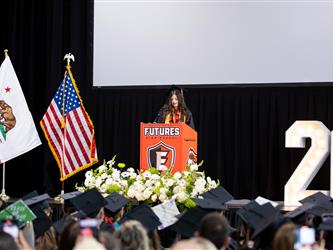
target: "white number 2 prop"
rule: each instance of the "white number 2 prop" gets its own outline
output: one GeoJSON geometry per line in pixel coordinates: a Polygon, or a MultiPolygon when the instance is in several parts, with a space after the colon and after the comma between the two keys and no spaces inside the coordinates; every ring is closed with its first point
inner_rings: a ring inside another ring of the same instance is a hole
{"type": "MultiPolygon", "coordinates": [[[[301,204],[298,201],[318,191],[318,190],[306,190],[309,185],[324,163],[330,152],[330,137],[331,137],[329,129],[320,121],[295,121],[293,125],[286,131],[286,137],[285,146],[290,147],[305,148],[305,138],[311,138],[311,146],[286,184],[284,192],[284,206],[297,206],[301,204]]],[[[329,195],[329,191],[320,190],[322,193],[329,195]]],[[[331,183],[330,189],[332,192],[332,176],[330,177],[331,183]]],[[[332,159],[331,161],[331,176],[332,174],[332,159]]]]}

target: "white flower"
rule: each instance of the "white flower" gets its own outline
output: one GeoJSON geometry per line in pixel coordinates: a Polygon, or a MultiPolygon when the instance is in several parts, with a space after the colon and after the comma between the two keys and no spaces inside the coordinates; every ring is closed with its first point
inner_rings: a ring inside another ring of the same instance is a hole
{"type": "Polygon", "coordinates": [[[197,190],[195,189],[193,189],[191,193],[191,197],[196,197],[198,194],[197,190]]]}
{"type": "Polygon", "coordinates": [[[159,197],[155,194],[154,193],[151,197],[151,199],[154,203],[157,199],[159,197]]]}
{"type": "Polygon", "coordinates": [[[83,187],[78,187],[77,191],[78,190],[80,192],[85,192],[85,188],[83,187]]]}
{"type": "Polygon", "coordinates": [[[179,181],[178,184],[180,186],[185,187],[186,185],[186,181],[183,179],[179,181]]]}
{"type": "Polygon", "coordinates": [[[115,161],[116,160],[112,159],[108,161],[107,164],[111,165],[112,167],[114,165],[115,161]]]}
{"type": "Polygon", "coordinates": [[[181,192],[177,194],[176,198],[178,202],[184,202],[188,197],[188,196],[185,192],[181,192]]]}
{"type": "Polygon", "coordinates": [[[136,192],[133,186],[132,186],[128,189],[127,194],[129,198],[134,198],[135,196],[135,192],[136,192]]]}
{"type": "Polygon", "coordinates": [[[103,173],[101,176],[101,177],[103,180],[108,178],[108,174],[107,173],[103,173]]]}
{"type": "Polygon", "coordinates": [[[212,181],[209,185],[211,189],[212,189],[217,187],[217,183],[214,181],[212,181]]]}
{"type": "Polygon", "coordinates": [[[108,186],[104,183],[105,184],[102,184],[100,188],[101,192],[106,192],[108,186]]]}
{"type": "Polygon", "coordinates": [[[145,171],[143,174],[143,177],[146,178],[150,178],[151,177],[151,173],[149,171],[145,171]]]}
{"type": "Polygon", "coordinates": [[[159,187],[161,185],[160,181],[157,181],[153,184],[157,187],[159,187]]]}
{"type": "Polygon", "coordinates": [[[197,193],[201,194],[202,193],[207,190],[205,189],[206,181],[204,178],[199,178],[195,181],[194,186],[194,187],[197,193]]]}
{"type": "Polygon", "coordinates": [[[108,185],[111,185],[112,184],[114,180],[113,179],[109,177],[109,179],[108,177],[105,183],[108,185]]]}
{"type": "Polygon", "coordinates": [[[198,169],[198,165],[196,164],[194,164],[190,166],[190,169],[193,173],[193,171],[197,171],[198,169]]]}
{"type": "Polygon", "coordinates": [[[185,171],[183,172],[184,178],[188,177],[189,173],[188,171],[185,171]]]}
{"type": "Polygon", "coordinates": [[[107,168],[105,165],[102,165],[98,167],[98,171],[99,173],[104,172],[108,169],[107,168]]]}
{"type": "Polygon", "coordinates": [[[142,192],[136,192],[135,194],[135,198],[139,201],[141,201],[145,200],[145,199],[142,192]]]}
{"type": "Polygon", "coordinates": [[[87,178],[84,183],[84,184],[86,187],[90,187],[94,185],[95,183],[95,179],[93,178],[87,178]]]}
{"type": "Polygon", "coordinates": [[[163,193],[162,192],[159,196],[159,200],[162,202],[163,202],[167,199],[167,195],[163,193]]]}
{"type": "Polygon", "coordinates": [[[195,186],[199,186],[204,187],[206,184],[206,180],[203,178],[198,178],[195,182],[194,184],[195,186]]]}
{"type": "Polygon", "coordinates": [[[143,193],[143,196],[145,200],[150,198],[150,197],[152,193],[153,192],[149,189],[145,189],[143,193]]]}
{"type": "Polygon", "coordinates": [[[120,184],[122,187],[127,187],[128,186],[128,182],[126,180],[122,180],[121,179],[120,184]]]}
{"type": "Polygon", "coordinates": [[[115,179],[119,179],[120,177],[120,171],[115,169],[114,169],[112,173],[112,178],[115,179]]]}
{"type": "Polygon", "coordinates": [[[212,181],[210,177],[207,177],[207,181],[209,185],[209,188],[216,188],[217,186],[216,182],[213,180],[212,181]]]}
{"type": "Polygon", "coordinates": [[[166,194],[168,190],[169,189],[164,188],[160,188],[160,194],[166,194]]]}
{"type": "Polygon", "coordinates": [[[85,174],[86,179],[87,178],[89,178],[93,177],[93,175],[92,171],[87,171],[85,174]]]}
{"type": "Polygon", "coordinates": [[[161,177],[157,174],[153,174],[151,177],[151,179],[156,180],[157,180],[161,177]]]}
{"type": "Polygon", "coordinates": [[[145,190],[145,186],[140,183],[136,183],[138,184],[135,184],[135,187],[136,191],[141,192],[144,190],[145,190]]]}
{"type": "Polygon", "coordinates": [[[129,168],[126,170],[130,173],[134,173],[136,171],[132,168],[129,168]]]}
{"type": "Polygon", "coordinates": [[[103,180],[101,177],[97,177],[96,180],[95,184],[97,188],[100,188],[101,184],[102,184],[103,180]]]}
{"type": "Polygon", "coordinates": [[[177,180],[181,178],[182,174],[180,172],[176,172],[174,175],[174,178],[177,180]]]}
{"type": "Polygon", "coordinates": [[[131,171],[129,175],[131,179],[135,179],[137,176],[138,175],[134,172],[132,173],[131,171]]]}
{"type": "Polygon", "coordinates": [[[171,179],[167,179],[166,184],[165,182],[166,186],[170,187],[174,184],[174,180],[171,179]]]}
{"type": "Polygon", "coordinates": [[[176,193],[183,192],[185,191],[185,186],[175,186],[173,189],[173,193],[178,194],[176,193]]]}
{"type": "Polygon", "coordinates": [[[129,173],[125,171],[126,172],[122,172],[121,175],[121,177],[126,178],[130,176],[130,173],[129,173]]]}

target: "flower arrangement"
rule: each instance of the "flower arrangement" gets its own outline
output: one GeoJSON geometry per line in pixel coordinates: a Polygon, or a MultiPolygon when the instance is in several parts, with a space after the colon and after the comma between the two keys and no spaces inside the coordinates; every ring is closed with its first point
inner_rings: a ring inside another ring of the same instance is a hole
{"type": "Polygon", "coordinates": [[[203,162],[196,164],[188,165],[183,173],[178,172],[171,174],[170,169],[161,173],[155,168],[150,168],[145,171],[137,171],[132,168],[125,169],[126,165],[123,163],[116,164],[115,156],[109,161],[104,163],[96,169],[87,171],[85,175],[84,185],[75,187],[82,192],[95,187],[101,192],[107,194],[117,192],[127,198],[146,202],[152,206],[174,198],[180,210],[193,207],[197,204],[190,198],[200,197],[201,194],[211,189],[215,188],[219,185],[219,181],[216,182],[209,177],[205,178],[205,173],[197,170],[202,166],[203,162]]]}

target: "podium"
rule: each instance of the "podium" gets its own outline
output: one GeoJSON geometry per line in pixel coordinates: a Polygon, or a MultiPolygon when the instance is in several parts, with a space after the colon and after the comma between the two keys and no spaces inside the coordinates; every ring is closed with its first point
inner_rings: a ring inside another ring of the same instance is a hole
{"type": "Polygon", "coordinates": [[[171,124],[149,123],[141,123],[140,130],[140,170],[146,170],[150,167],[154,167],[161,172],[171,168],[171,173],[180,172],[184,171],[187,165],[197,163],[197,132],[184,123],[171,124]]]}

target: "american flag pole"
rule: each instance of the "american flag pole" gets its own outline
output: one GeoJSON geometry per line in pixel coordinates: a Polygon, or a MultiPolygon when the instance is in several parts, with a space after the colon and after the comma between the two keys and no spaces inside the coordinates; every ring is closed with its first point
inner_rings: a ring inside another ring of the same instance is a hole
{"type": "MultiPolygon", "coordinates": [[[[65,101],[66,81],[65,79],[66,75],[64,77],[63,84],[62,103],[62,127],[63,131],[62,146],[61,168],[62,169],[64,169],[64,165],[65,149],[65,143],[67,130],[66,129],[66,124],[65,105],[66,105],[65,101]]],[[[64,60],[67,60],[66,71],[70,69],[70,60],[73,60],[74,62],[74,55],[70,53],[69,53],[64,56],[64,60]]],[[[65,193],[64,188],[64,181],[66,180],[62,180],[61,183],[62,183],[62,187],[60,196],[61,196],[65,193]]]]}

